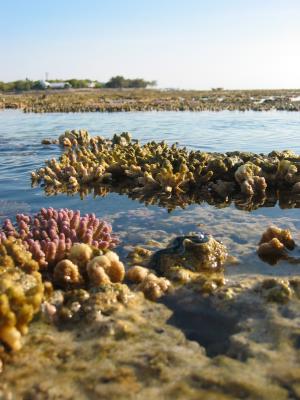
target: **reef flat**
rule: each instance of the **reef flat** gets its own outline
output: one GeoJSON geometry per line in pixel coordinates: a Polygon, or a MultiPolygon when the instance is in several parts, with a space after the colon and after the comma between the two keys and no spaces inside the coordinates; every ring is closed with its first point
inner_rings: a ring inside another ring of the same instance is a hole
{"type": "Polygon", "coordinates": [[[0,93],[0,109],[20,109],[26,112],[42,113],[47,112],[107,112],[150,111],[210,111],[235,110],[244,111],[251,110],[258,111],[277,110],[300,111],[300,90],[226,90],[201,91],[136,89],[136,90],[103,89],[81,90],[65,90],[46,92],[39,91],[24,93],[0,93]]]}

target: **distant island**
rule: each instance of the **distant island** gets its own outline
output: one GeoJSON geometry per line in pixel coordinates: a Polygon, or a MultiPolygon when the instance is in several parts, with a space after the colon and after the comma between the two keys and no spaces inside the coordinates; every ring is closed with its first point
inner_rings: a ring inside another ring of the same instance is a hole
{"type": "Polygon", "coordinates": [[[5,92],[9,92],[14,91],[18,92],[34,90],[59,89],[65,89],[72,88],[76,89],[97,88],[95,89],[104,88],[113,88],[117,89],[128,88],[143,88],[152,87],[156,85],[156,81],[147,81],[143,79],[139,78],[131,79],[127,79],[122,76],[116,76],[111,78],[108,82],[101,82],[88,79],[47,80],[42,80],[34,81],[29,79],[12,81],[13,82],[4,82],[0,81],[0,91],[5,92]]]}

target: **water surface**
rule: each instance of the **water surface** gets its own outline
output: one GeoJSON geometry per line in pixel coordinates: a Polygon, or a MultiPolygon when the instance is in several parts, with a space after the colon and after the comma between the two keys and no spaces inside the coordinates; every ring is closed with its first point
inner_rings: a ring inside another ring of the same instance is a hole
{"type": "MultiPolygon", "coordinates": [[[[124,196],[113,194],[103,198],[93,199],[91,195],[81,201],[78,195],[73,196],[59,195],[52,197],[46,197],[42,188],[30,188],[30,172],[43,165],[45,159],[59,156],[61,150],[56,146],[43,146],[40,141],[44,138],[56,138],[67,129],[86,129],[93,135],[102,135],[110,138],[114,133],[128,131],[141,142],[166,140],[169,144],[176,142],[191,149],[222,152],[238,150],[268,153],[273,150],[291,149],[299,153],[300,113],[278,112],[182,112],[135,112],[125,113],[25,114],[19,111],[0,111],[0,221],[7,217],[13,217],[18,211],[35,212],[42,207],[66,207],[80,210],[84,213],[93,211],[100,217],[109,219],[123,240],[120,252],[125,256],[127,244],[142,244],[150,237],[159,241],[165,241],[172,236],[200,229],[208,230],[227,244],[232,253],[241,256],[245,265],[237,268],[235,272],[262,272],[273,273],[274,269],[269,269],[256,258],[255,249],[260,235],[265,228],[272,223],[291,228],[296,236],[300,229],[299,210],[295,209],[282,210],[278,207],[264,208],[248,213],[233,208],[219,209],[204,204],[190,206],[185,210],[178,209],[170,214],[164,209],[154,206],[147,207],[124,196]]],[[[283,273],[292,272],[294,267],[286,266],[283,273]]]]}

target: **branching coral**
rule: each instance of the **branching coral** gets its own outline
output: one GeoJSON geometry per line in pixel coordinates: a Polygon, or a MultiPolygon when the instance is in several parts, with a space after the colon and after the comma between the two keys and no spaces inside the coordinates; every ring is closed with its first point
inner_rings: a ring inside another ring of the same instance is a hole
{"type": "Polygon", "coordinates": [[[61,260],[65,258],[74,243],[85,243],[99,249],[104,249],[113,248],[117,242],[116,237],[112,234],[112,230],[110,225],[104,221],[99,220],[94,214],[87,214],[81,217],[80,212],[66,209],[56,210],[52,208],[47,209],[43,208],[40,212],[31,217],[31,216],[23,214],[17,214],[16,219],[17,223],[15,227],[9,219],[5,221],[0,234],[0,241],[9,237],[13,237],[21,239],[25,246],[32,254],[34,259],[38,261],[41,267],[44,268],[48,265],[54,265],[61,260]]]}
{"type": "Polygon", "coordinates": [[[197,151],[189,151],[176,145],[169,146],[164,142],[150,142],[142,145],[132,139],[128,133],[114,136],[111,141],[98,136],[80,142],[76,139],[71,144],[70,148],[62,154],[59,160],[53,159],[46,162],[45,166],[32,173],[32,184],[43,183],[48,194],[59,192],[74,193],[78,192],[82,195],[89,188],[94,188],[95,192],[106,187],[136,198],[149,198],[153,193],[163,204],[168,203],[181,204],[193,202],[197,199],[205,199],[210,196],[212,191],[222,198],[237,196],[241,193],[248,198],[265,196],[267,189],[277,190],[285,190],[294,189],[291,193],[295,196],[299,191],[297,185],[300,181],[300,157],[289,151],[279,152],[273,152],[267,155],[244,152],[212,153],[197,151]]]}
{"type": "Polygon", "coordinates": [[[60,136],[58,140],[60,145],[67,147],[69,147],[88,144],[90,141],[90,137],[89,133],[85,130],[81,130],[77,131],[78,130],[74,130],[70,131],[68,129],[65,133],[60,136]]]}
{"type": "Polygon", "coordinates": [[[267,187],[267,184],[264,177],[260,176],[261,172],[261,168],[257,165],[251,162],[248,162],[238,167],[235,173],[235,179],[240,184],[241,192],[249,196],[256,194],[260,195],[264,194],[267,187]]]}

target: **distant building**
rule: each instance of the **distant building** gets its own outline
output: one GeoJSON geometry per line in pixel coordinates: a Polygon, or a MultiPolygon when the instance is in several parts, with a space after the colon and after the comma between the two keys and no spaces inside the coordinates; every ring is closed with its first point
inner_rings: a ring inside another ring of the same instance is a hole
{"type": "Polygon", "coordinates": [[[89,87],[87,88],[95,88],[96,84],[96,81],[93,81],[89,82],[87,86],[89,87]]]}
{"type": "Polygon", "coordinates": [[[50,88],[51,89],[59,89],[70,88],[72,87],[70,83],[66,82],[51,82],[53,83],[44,80],[40,80],[40,86],[44,89],[50,88]]]}
{"type": "Polygon", "coordinates": [[[298,97],[294,97],[290,98],[290,101],[293,102],[300,102],[300,96],[296,96],[298,97]]]}

